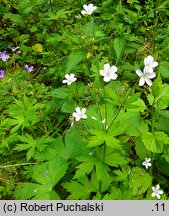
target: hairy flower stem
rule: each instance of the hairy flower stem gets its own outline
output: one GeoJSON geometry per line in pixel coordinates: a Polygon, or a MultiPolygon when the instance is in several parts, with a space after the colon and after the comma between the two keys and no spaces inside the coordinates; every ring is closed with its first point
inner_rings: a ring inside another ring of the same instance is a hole
{"type": "MultiPolygon", "coordinates": [[[[105,110],[105,119],[106,121],[104,126],[104,130],[108,130],[106,129],[107,121],[107,108],[106,101],[104,102],[105,110]]],[[[105,86],[103,86],[104,97],[104,99],[106,95],[105,94],[105,86]]]]}
{"type": "Polygon", "coordinates": [[[106,142],[104,140],[103,147],[103,163],[105,163],[105,159],[106,147],[106,142]]]}
{"type": "Polygon", "coordinates": [[[70,85],[70,87],[75,99],[76,99],[78,102],[79,98],[75,90],[73,85],[70,85]]]}
{"type": "Polygon", "coordinates": [[[120,105],[118,110],[116,114],[112,120],[112,121],[109,126],[107,130],[107,132],[108,132],[114,122],[119,114],[122,108],[125,101],[128,97],[131,91],[131,90],[128,92],[127,92],[123,100],[120,105]]]}
{"type": "Polygon", "coordinates": [[[150,111],[152,123],[151,121],[151,132],[154,133],[154,127],[155,121],[156,111],[154,107],[156,98],[154,98],[150,111]]]}
{"type": "MultiPolygon", "coordinates": [[[[151,117],[151,132],[154,133],[154,128],[156,113],[156,109],[154,107],[156,98],[154,98],[150,111],[151,117]]],[[[150,172],[152,176],[153,173],[153,165],[154,155],[152,151],[151,153],[151,161],[152,167],[151,165],[150,172]]]]}

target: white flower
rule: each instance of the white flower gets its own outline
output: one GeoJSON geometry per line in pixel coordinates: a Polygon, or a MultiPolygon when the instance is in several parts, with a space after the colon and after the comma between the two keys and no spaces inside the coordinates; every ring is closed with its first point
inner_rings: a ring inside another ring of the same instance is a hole
{"type": "Polygon", "coordinates": [[[142,73],[142,71],[138,69],[137,71],[136,69],[136,73],[140,78],[139,85],[142,86],[146,83],[145,82],[150,86],[152,86],[152,81],[149,79],[152,79],[157,75],[153,72],[150,73],[144,66],[144,69],[142,73]]]}
{"type": "Polygon", "coordinates": [[[150,165],[151,167],[151,162],[150,164],[151,159],[149,158],[145,158],[145,160],[142,164],[146,167],[147,170],[150,165]]]}
{"type": "Polygon", "coordinates": [[[161,189],[160,191],[160,188],[159,183],[156,187],[155,189],[154,185],[152,188],[153,192],[151,195],[152,197],[156,197],[155,196],[159,199],[160,199],[160,195],[164,193],[161,189]]]}
{"type": "Polygon", "coordinates": [[[70,85],[77,80],[77,79],[74,74],[69,74],[71,75],[67,74],[65,76],[66,79],[61,82],[63,83],[67,83],[67,85],[70,85]]]}
{"type": "Polygon", "coordinates": [[[93,11],[97,9],[97,7],[96,6],[92,6],[94,5],[90,3],[89,5],[84,4],[83,6],[84,10],[81,11],[82,14],[86,14],[90,15],[94,12],[93,11]]]}
{"type": "Polygon", "coordinates": [[[87,119],[87,115],[85,114],[86,110],[86,108],[82,108],[82,109],[81,111],[79,107],[78,107],[74,110],[76,111],[72,113],[74,114],[72,114],[76,121],[79,121],[81,119],[87,119]]]}
{"type": "Polygon", "coordinates": [[[153,68],[158,66],[158,62],[154,62],[154,58],[151,56],[149,56],[144,59],[145,70],[149,72],[147,73],[153,73],[153,68]]]}
{"type": "Polygon", "coordinates": [[[103,76],[104,76],[104,80],[105,82],[109,82],[111,79],[114,80],[119,76],[116,74],[117,70],[117,67],[115,66],[110,67],[110,65],[108,64],[104,64],[104,70],[100,70],[100,75],[103,76]]]}

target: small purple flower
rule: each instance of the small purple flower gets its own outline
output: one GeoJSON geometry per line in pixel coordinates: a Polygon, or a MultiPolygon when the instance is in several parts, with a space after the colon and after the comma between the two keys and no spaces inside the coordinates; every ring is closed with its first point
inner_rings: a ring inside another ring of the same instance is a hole
{"type": "Polygon", "coordinates": [[[21,53],[20,48],[21,47],[18,46],[14,47],[9,47],[14,53],[16,51],[19,55],[21,53]]]}
{"type": "Polygon", "coordinates": [[[28,72],[32,72],[34,70],[34,66],[30,66],[30,68],[26,63],[25,68],[28,72]]]}
{"type": "Polygon", "coordinates": [[[7,54],[6,55],[6,51],[2,51],[4,52],[0,52],[0,59],[1,57],[2,61],[5,61],[11,57],[7,54]]]}
{"type": "Polygon", "coordinates": [[[17,46],[15,47],[10,47],[12,51],[15,51],[21,47],[17,46]]]}
{"type": "Polygon", "coordinates": [[[3,78],[4,78],[5,74],[4,70],[2,68],[0,71],[0,79],[3,78]]]}

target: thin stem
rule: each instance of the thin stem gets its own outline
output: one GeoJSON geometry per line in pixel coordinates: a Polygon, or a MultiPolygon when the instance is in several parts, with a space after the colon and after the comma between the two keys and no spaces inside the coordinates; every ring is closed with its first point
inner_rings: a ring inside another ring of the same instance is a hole
{"type": "Polygon", "coordinates": [[[154,107],[155,103],[155,99],[154,97],[153,103],[150,110],[152,120],[151,125],[151,132],[154,133],[154,127],[155,121],[156,111],[154,107]]]}
{"type": "Polygon", "coordinates": [[[8,165],[0,166],[0,169],[6,168],[20,166],[24,166],[31,165],[40,164],[37,162],[34,162],[30,163],[26,163],[18,164],[8,165]]]}
{"type": "Polygon", "coordinates": [[[129,93],[130,95],[131,90],[127,92],[122,102],[121,103],[117,112],[109,126],[107,130],[107,132],[108,132],[114,122],[119,114],[122,108],[125,101],[128,97],[129,93]]]}
{"type": "Polygon", "coordinates": [[[105,163],[105,158],[106,146],[106,142],[104,140],[103,147],[103,163],[105,163]]]}
{"type": "MultiPolygon", "coordinates": [[[[107,108],[106,101],[104,101],[105,111],[105,118],[106,122],[105,120],[105,125],[104,130],[106,130],[107,120],[107,108]]],[[[103,85],[104,99],[105,97],[105,86],[103,85]]]]}
{"type": "Polygon", "coordinates": [[[122,104],[121,104],[117,112],[109,126],[107,130],[107,132],[108,132],[114,122],[121,110],[122,106],[122,104]]]}

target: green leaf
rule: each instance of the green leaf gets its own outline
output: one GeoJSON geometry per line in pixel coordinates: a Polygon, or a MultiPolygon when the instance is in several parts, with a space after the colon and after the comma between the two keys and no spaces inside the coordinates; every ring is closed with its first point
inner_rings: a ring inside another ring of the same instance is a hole
{"type": "MultiPolygon", "coordinates": [[[[75,168],[79,169],[77,170],[75,175],[74,178],[75,179],[85,175],[86,174],[92,173],[91,172],[93,169],[95,165],[96,160],[93,158],[88,156],[88,157],[83,158],[83,160],[84,162],[79,165],[75,168]],[[85,159],[87,160],[84,161],[84,159],[85,159]]],[[[80,158],[76,158],[79,160],[80,160],[80,158]]]]}
{"type": "Polygon", "coordinates": [[[27,144],[23,144],[21,143],[16,145],[16,148],[15,146],[14,150],[21,151],[28,149],[29,149],[29,150],[26,155],[27,155],[27,161],[29,161],[33,156],[34,158],[35,151],[36,149],[40,151],[42,151],[46,148],[46,144],[47,144],[53,141],[53,138],[49,137],[48,137],[45,135],[41,137],[36,139],[36,138],[34,139],[31,135],[27,134],[24,136],[19,136],[19,140],[24,143],[25,143],[27,144]]]}
{"type": "Polygon", "coordinates": [[[68,61],[66,67],[66,71],[67,73],[73,70],[75,67],[76,66],[83,60],[86,58],[87,54],[87,52],[83,51],[84,52],[80,51],[74,51],[76,52],[72,52],[68,57],[68,61]]]}
{"type": "Polygon", "coordinates": [[[47,20],[57,20],[62,18],[63,20],[63,18],[66,19],[67,18],[67,14],[72,12],[68,11],[65,11],[65,9],[62,9],[58,11],[57,10],[56,14],[52,13],[48,13],[49,17],[45,18],[47,20]]]}
{"type": "Polygon", "coordinates": [[[67,190],[70,194],[67,198],[69,200],[88,200],[90,199],[90,195],[92,192],[96,192],[96,190],[93,186],[89,180],[86,175],[82,177],[75,181],[67,182],[62,184],[63,188],[67,190]]]}
{"type": "Polygon", "coordinates": [[[125,46],[125,39],[123,38],[115,38],[113,42],[113,48],[115,55],[116,62],[118,62],[120,59],[123,53],[125,46]]]}
{"type": "Polygon", "coordinates": [[[41,52],[40,53],[43,51],[43,47],[42,44],[38,43],[33,46],[32,47],[33,50],[37,52],[41,52]]]}
{"type": "Polygon", "coordinates": [[[96,170],[96,174],[98,181],[101,181],[103,186],[103,187],[107,188],[109,187],[111,182],[112,182],[112,178],[109,173],[108,170],[109,170],[107,166],[108,165],[106,165],[101,161],[98,160],[98,162],[97,160],[95,166],[96,170]]]}
{"type": "Polygon", "coordinates": [[[50,196],[49,196],[47,187],[43,185],[32,183],[22,183],[20,186],[15,189],[15,195],[16,199],[26,200],[34,198],[37,196],[40,198],[38,199],[43,199],[45,198],[46,200],[50,200],[50,196]]]}
{"type": "Polygon", "coordinates": [[[83,140],[80,134],[79,128],[74,126],[67,130],[65,137],[65,145],[67,152],[68,157],[71,158],[75,158],[79,156],[80,155],[86,154],[86,152],[88,152],[86,148],[86,144],[83,140]]]}
{"type": "Polygon", "coordinates": [[[163,157],[159,158],[159,159],[155,161],[155,165],[160,173],[161,174],[168,176],[169,176],[169,162],[164,158],[163,157]]]}
{"type": "Polygon", "coordinates": [[[10,19],[13,23],[21,26],[25,26],[25,24],[24,20],[22,16],[18,14],[6,13],[4,15],[5,18],[10,19]]]}
{"type": "Polygon", "coordinates": [[[105,157],[105,163],[113,167],[116,167],[121,166],[127,163],[127,161],[121,153],[119,153],[113,152],[115,151],[111,148],[106,147],[108,148],[106,148],[105,157]]]}
{"type": "Polygon", "coordinates": [[[137,156],[138,155],[141,160],[144,160],[147,156],[148,152],[141,138],[142,137],[136,137],[136,141],[135,146],[137,156]]]}
{"type": "Polygon", "coordinates": [[[168,144],[169,140],[168,136],[163,132],[156,132],[153,134],[149,132],[146,132],[142,134],[142,140],[147,149],[148,150],[152,151],[154,153],[162,153],[163,151],[163,144],[168,144]]]}
{"type": "Polygon", "coordinates": [[[87,38],[94,37],[96,29],[96,26],[94,21],[92,19],[91,21],[86,23],[83,28],[83,32],[86,37],[87,38]]]}
{"type": "Polygon", "coordinates": [[[163,111],[159,111],[159,114],[164,117],[168,119],[169,119],[169,111],[167,110],[161,110],[163,111]]]}
{"type": "Polygon", "coordinates": [[[55,98],[61,99],[65,99],[68,98],[70,91],[68,88],[59,88],[55,89],[50,92],[49,91],[49,96],[51,96],[55,98]]]}
{"type": "Polygon", "coordinates": [[[111,192],[109,194],[107,193],[103,198],[103,200],[122,200],[122,193],[120,189],[115,187],[116,186],[112,186],[111,188],[111,192]]]}
{"type": "Polygon", "coordinates": [[[65,113],[70,113],[74,112],[74,111],[77,106],[76,102],[72,100],[73,101],[66,100],[63,104],[61,108],[61,111],[65,113]]]}
{"type": "Polygon", "coordinates": [[[46,161],[51,160],[59,155],[61,157],[65,159],[68,159],[69,157],[69,153],[68,155],[67,149],[66,149],[61,137],[57,137],[48,147],[48,148],[44,149],[46,150],[42,152],[38,151],[36,151],[34,158],[38,161],[46,161]]]}
{"type": "Polygon", "coordinates": [[[130,171],[131,170],[127,170],[123,168],[122,167],[122,171],[120,170],[115,170],[114,173],[116,174],[115,181],[119,182],[120,181],[121,182],[126,180],[127,179],[128,179],[130,171]]]}
{"type": "Polygon", "coordinates": [[[165,78],[169,78],[169,62],[165,61],[161,61],[159,65],[158,70],[163,77],[165,78]]]}
{"type": "Polygon", "coordinates": [[[108,146],[111,147],[115,149],[121,149],[121,144],[120,140],[117,139],[113,137],[114,136],[110,133],[106,133],[108,132],[98,129],[90,129],[92,130],[87,130],[94,135],[90,137],[88,142],[88,146],[89,148],[102,145],[105,141],[107,147],[108,146]]]}
{"type": "Polygon", "coordinates": [[[133,196],[137,196],[145,193],[148,188],[151,187],[152,183],[152,177],[146,172],[142,169],[138,167],[134,167],[131,172],[130,176],[129,187],[130,189],[131,187],[133,196]]]}
{"type": "Polygon", "coordinates": [[[43,164],[39,165],[34,165],[32,171],[32,178],[42,185],[46,185],[46,186],[48,189],[48,191],[51,191],[53,188],[61,179],[65,174],[69,164],[68,164],[66,160],[62,159],[59,155],[56,155],[55,158],[54,158],[43,164]]]}
{"type": "Polygon", "coordinates": [[[56,157],[50,161],[49,162],[49,175],[48,186],[52,188],[57,184],[66,173],[67,168],[68,170],[69,162],[68,164],[65,160],[61,159],[58,155],[58,157],[56,157]]]}

